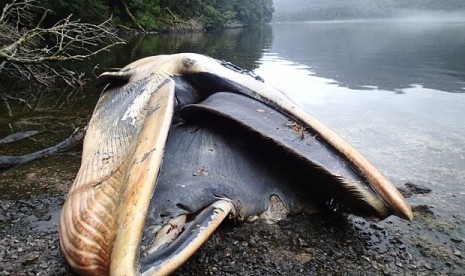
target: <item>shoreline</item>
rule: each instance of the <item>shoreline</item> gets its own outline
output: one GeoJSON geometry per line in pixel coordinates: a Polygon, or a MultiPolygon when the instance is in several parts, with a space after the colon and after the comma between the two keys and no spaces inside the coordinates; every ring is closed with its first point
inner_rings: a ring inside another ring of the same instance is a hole
{"type": "MultiPolygon", "coordinates": [[[[410,222],[391,217],[378,223],[367,221],[359,217],[325,213],[309,216],[301,215],[289,218],[271,225],[261,221],[236,225],[232,222],[225,223],[215,232],[192,258],[176,272],[176,275],[249,275],[278,274],[283,275],[332,273],[337,274],[357,273],[367,275],[391,274],[425,275],[440,271],[445,275],[457,275],[465,273],[465,242],[463,238],[465,223],[464,216],[459,215],[449,218],[436,215],[426,206],[413,206],[414,220],[410,222]]],[[[63,259],[59,250],[57,224],[59,215],[68,187],[72,182],[79,163],[79,150],[75,148],[74,152],[35,161],[2,172],[3,179],[0,184],[14,183],[23,187],[16,187],[18,194],[7,195],[4,191],[0,197],[0,222],[1,228],[0,257],[3,261],[0,267],[0,275],[21,274],[56,275],[73,275],[63,259]],[[19,194],[20,190],[29,190],[28,194],[19,194]],[[26,177],[21,181],[14,181],[19,176],[26,177]]]]}

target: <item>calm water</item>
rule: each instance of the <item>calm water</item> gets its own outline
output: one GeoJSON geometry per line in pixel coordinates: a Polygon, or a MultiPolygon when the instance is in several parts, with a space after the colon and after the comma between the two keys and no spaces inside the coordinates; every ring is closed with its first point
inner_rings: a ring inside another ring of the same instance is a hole
{"type": "Polygon", "coordinates": [[[256,71],[289,93],[306,107],[308,111],[325,123],[356,147],[399,187],[408,181],[429,187],[433,190],[431,194],[409,198],[412,204],[428,204],[436,212],[445,214],[462,213],[465,201],[465,23],[365,22],[335,22],[327,23],[273,24],[273,43],[265,52],[256,71]]]}
{"type": "MultiPolygon", "coordinates": [[[[408,200],[414,204],[429,204],[434,212],[449,214],[463,210],[465,206],[465,118],[465,23],[373,22],[295,23],[277,24],[256,29],[243,29],[180,35],[160,35],[130,38],[128,44],[100,57],[99,68],[121,67],[138,58],[156,54],[182,52],[196,52],[227,60],[247,69],[254,70],[266,80],[286,91],[311,113],[332,128],[365,155],[399,187],[408,181],[429,187],[433,190],[431,194],[413,197],[408,200]]],[[[34,111],[12,104],[8,110],[1,105],[0,136],[16,131],[25,130],[34,126],[33,122],[61,118],[67,131],[87,120],[98,97],[98,90],[88,88],[85,93],[61,99],[41,100],[34,111]],[[47,113],[48,107],[54,107],[55,111],[47,113]]],[[[90,72],[95,64],[79,65],[90,72]]],[[[48,125],[61,125],[54,121],[48,125]]]]}

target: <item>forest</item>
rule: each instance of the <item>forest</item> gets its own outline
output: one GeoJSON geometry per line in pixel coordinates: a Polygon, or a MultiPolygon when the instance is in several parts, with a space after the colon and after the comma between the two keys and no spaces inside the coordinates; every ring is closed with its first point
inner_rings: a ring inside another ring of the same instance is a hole
{"type": "Polygon", "coordinates": [[[71,0],[43,0],[43,5],[54,12],[52,20],[71,14],[85,22],[95,23],[104,21],[111,16],[114,23],[119,27],[125,29],[136,29],[144,31],[168,31],[188,29],[208,29],[263,24],[271,21],[273,12],[273,0],[267,0],[71,0]]]}
{"type": "Polygon", "coordinates": [[[63,62],[85,60],[118,44],[125,43],[120,31],[136,33],[204,31],[211,29],[232,28],[263,24],[271,21],[274,12],[272,0],[0,0],[0,67],[0,78],[26,79],[48,85],[58,78],[71,85],[82,84],[83,80],[80,72],[70,70],[62,66],[63,62]]]}

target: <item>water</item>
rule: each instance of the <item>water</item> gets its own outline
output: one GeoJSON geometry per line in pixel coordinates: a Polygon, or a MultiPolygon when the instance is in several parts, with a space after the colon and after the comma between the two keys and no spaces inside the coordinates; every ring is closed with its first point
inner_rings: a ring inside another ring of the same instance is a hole
{"type": "MultiPolygon", "coordinates": [[[[132,61],[145,56],[179,52],[196,52],[227,60],[249,70],[254,70],[266,80],[286,91],[312,114],[333,129],[365,155],[398,187],[408,181],[429,187],[434,191],[426,195],[416,195],[408,200],[413,204],[425,204],[433,207],[434,212],[449,215],[460,212],[465,206],[465,85],[465,23],[364,21],[358,22],[326,22],[284,23],[252,29],[240,29],[203,33],[130,37],[127,44],[102,55],[80,67],[91,72],[97,60],[100,69],[122,67],[132,61]]],[[[8,109],[0,101],[0,137],[16,131],[63,126],[60,130],[65,137],[76,125],[86,124],[100,91],[90,87],[84,91],[58,101],[57,97],[40,101],[32,111],[21,102],[11,101],[8,109]],[[54,122],[44,124],[50,116],[54,122]]],[[[5,152],[19,152],[32,149],[30,145],[16,143],[5,152]]],[[[40,148],[47,143],[39,141],[35,147],[40,148]]]]}
{"type": "Polygon", "coordinates": [[[352,144],[379,168],[397,186],[410,182],[426,186],[434,190],[431,194],[409,198],[411,204],[425,204],[432,207],[433,212],[450,215],[461,213],[465,200],[465,89],[465,23],[370,21],[366,22],[330,22],[286,23],[273,25],[273,43],[265,52],[256,71],[289,93],[311,113],[329,126],[352,144]]]}

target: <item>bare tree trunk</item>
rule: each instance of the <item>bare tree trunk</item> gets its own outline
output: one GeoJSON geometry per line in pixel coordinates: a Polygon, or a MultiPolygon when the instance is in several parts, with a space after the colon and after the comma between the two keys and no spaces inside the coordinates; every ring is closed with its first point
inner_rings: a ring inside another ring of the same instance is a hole
{"type": "Polygon", "coordinates": [[[134,16],[129,9],[128,5],[127,4],[124,0],[120,0],[120,1],[122,4],[126,13],[128,16],[133,22],[142,32],[146,32],[144,28],[140,25],[134,16]]]}
{"type": "Polygon", "coordinates": [[[39,131],[31,130],[32,131],[28,131],[16,133],[9,135],[1,139],[0,140],[0,145],[4,145],[5,144],[10,143],[27,138],[35,135],[39,133],[39,131]]]}
{"type": "Polygon", "coordinates": [[[55,145],[45,149],[43,149],[33,153],[17,156],[0,156],[0,168],[6,168],[25,163],[41,158],[53,155],[62,152],[66,151],[72,148],[80,143],[86,133],[87,127],[81,129],[77,128],[68,138],[60,142],[55,145]]]}

